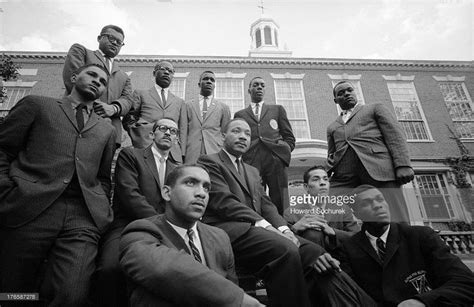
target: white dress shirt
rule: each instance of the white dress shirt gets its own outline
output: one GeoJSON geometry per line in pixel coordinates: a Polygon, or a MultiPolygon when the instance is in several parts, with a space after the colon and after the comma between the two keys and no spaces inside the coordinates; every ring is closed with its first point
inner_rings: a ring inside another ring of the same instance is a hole
{"type": "MultiPolygon", "coordinates": [[[[158,85],[156,84],[154,84],[154,86],[161,100],[161,90],[163,89],[164,91],[164,93],[166,101],[168,101],[168,94],[169,88],[162,88],[158,85]]],[[[163,101],[162,102],[163,104],[163,101]]]]}
{"type": "MultiPolygon", "coordinates": [[[[259,120],[261,115],[262,109],[264,102],[263,100],[259,102],[259,111],[257,119],[259,120]]],[[[251,107],[254,114],[255,116],[256,111],[256,107],[257,103],[251,102],[251,107]]]]}
{"type": "Polygon", "coordinates": [[[168,158],[168,154],[167,156],[162,156],[159,152],[157,148],[155,143],[154,142],[151,149],[154,157],[154,158],[158,173],[160,181],[160,186],[161,188],[164,184],[164,182],[166,171],[166,162],[168,158]],[[160,159],[164,159],[162,170],[160,173],[160,168],[161,164],[160,159]]]}
{"type": "MultiPolygon", "coordinates": [[[[195,246],[196,246],[200,254],[201,258],[203,264],[206,265],[206,261],[205,259],[203,250],[202,245],[197,227],[197,223],[195,223],[193,227],[190,228],[194,231],[193,242],[195,246]]],[[[187,229],[177,226],[173,224],[169,221],[167,219],[167,221],[172,227],[182,238],[186,244],[189,249],[190,252],[192,256],[192,253],[191,248],[189,244],[189,238],[187,233],[187,229]]]]}
{"type": "MultiPolygon", "coordinates": [[[[376,237],[372,235],[367,231],[365,231],[365,233],[370,242],[372,246],[378,255],[378,249],[376,243],[376,241],[378,237],[376,237]]],[[[384,244],[386,246],[388,234],[390,229],[390,225],[388,225],[387,229],[380,237],[384,244]]]]}

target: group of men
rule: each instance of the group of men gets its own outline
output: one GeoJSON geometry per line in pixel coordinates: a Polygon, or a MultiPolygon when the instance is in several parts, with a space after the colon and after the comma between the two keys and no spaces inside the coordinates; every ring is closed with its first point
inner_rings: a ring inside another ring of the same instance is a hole
{"type": "Polygon", "coordinates": [[[69,50],[64,67],[65,97],[58,99],[28,95],[13,108],[0,128],[0,293],[40,293],[40,301],[5,301],[5,306],[179,306],[263,306],[238,286],[236,271],[263,278],[270,306],[471,306],[474,302],[474,278],[472,273],[448,248],[430,228],[407,226],[408,216],[400,185],[414,179],[404,134],[390,111],[380,104],[359,105],[352,84],[344,80],[334,87],[334,100],[344,112],[328,128],[328,171],[323,167],[312,167],[302,176],[307,193],[314,197],[353,193],[353,203],[340,205],[325,201],[314,203],[320,213],[294,213],[289,203],[287,170],[295,144],[295,138],[284,108],[264,101],[265,81],[260,77],[251,78],[249,85],[250,105],[232,116],[227,105],[213,98],[216,79],[213,72],[204,70],[199,79],[200,96],[186,103],[168,90],[174,75],[174,65],[163,60],[154,67],[155,85],[150,89],[132,91],[130,79],[113,60],[124,44],[124,33],[118,26],[104,26],[98,38],[99,50],[93,51],[75,43],[69,50]],[[123,125],[134,145],[121,150],[116,161],[113,200],[111,205],[111,166],[115,150],[120,145],[123,125]],[[353,213],[363,222],[361,228],[355,219],[353,213]]]}

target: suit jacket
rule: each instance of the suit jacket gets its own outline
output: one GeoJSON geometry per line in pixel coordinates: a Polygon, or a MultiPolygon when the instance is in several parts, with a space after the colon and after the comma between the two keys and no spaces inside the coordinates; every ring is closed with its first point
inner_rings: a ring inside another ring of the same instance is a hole
{"type": "Polygon", "coordinates": [[[225,230],[229,236],[232,242],[247,231],[257,221],[264,219],[277,228],[287,224],[285,220],[279,215],[275,206],[265,193],[261,184],[261,178],[257,169],[245,163],[242,163],[244,170],[246,183],[243,178],[238,172],[227,154],[222,150],[217,153],[209,155],[203,155],[198,159],[198,163],[206,167],[209,172],[212,184],[211,187],[209,201],[203,220],[205,223],[214,225],[225,230]]]}
{"type": "Polygon", "coordinates": [[[364,231],[359,232],[343,244],[343,248],[339,257],[342,267],[371,297],[384,306],[395,306],[401,301],[412,298],[419,299],[428,306],[472,306],[474,302],[474,275],[461,261],[458,257],[451,254],[448,247],[431,228],[422,226],[410,226],[402,224],[391,223],[386,245],[386,254],[382,264],[364,231]]]}
{"type": "MultiPolygon", "coordinates": [[[[326,241],[334,247],[344,241],[350,238],[354,234],[360,230],[360,228],[353,214],[352,209],[347,205],[343,203],[341,207],[335,203],[327,203],[325,208],[328,212],[323,215],[329,226],[334,229],[336,235],[335,237],[336,241],[332,242],[326,241]]],[[[307,213],[314,214],[318,214],[317,212],[311,210],[316,210],[317,207],[310,204],[306,206],[302,206],[298,204],[292,207],[290,202],[290,207],[285,210],[284,217],[288,222],[289,224],[293,225],[306,215],[307,213]],[[309,211],[305,211],[306,208],[309,211]],[[295,211],[300,210],[302,211],[295,211]]]]}
{"type": "MultiPolygon", "coordinates": [[[[120,105],[121,109],[121,113],[111,117],[112,124],[116,130],[116,143],[121,145],[122,135],[122,129],[120,117],[126,115],[129,111],[132,105],[131,97],[132,91],[132,87],[130,79],[126,73],[122,71],[116,61],[113,61],[112,71],[109,77],[107,89],[99,99],[104,102],[110,104],[114,102],[120,105]]],[[[77,69],[85,65],[92,64],[96,64],[102,66],[108,71],[106,61],[99,50],[94,51],[90,50],[79,44],[73,44],[70,48],[67,54],[63,70],[63,81],[66,88],[66,95],[69,95],[72,89],[71,76],[77,69]]]]}
{"type": "Polygon", "coordinates": [[[112,212],[109,201],[111,164],[115,148],[115,129],[105,120],[92,112],[82,131],[79,131],[69,97],[59,99],[37,96],[26,96],[14,107],[6,118],[0,130],[0,224],[9,227],[18,227],[27,223],[40,214],[58,198],[68,186],[76,172],[85,202],[97,227],[102,231],[112,219],[112,212]]]}
{"type": "Polygon", "coordinates": [[[207,266],[197,262],[191,254],[185,242],[166,220],[164,214],[154,217],[135,221],[128,225],[122,234],[120,242],[120,263],[124,272],[133,283],[131,299],[132,306],[163,306],[157,302],[167,302],[171,306],[240,306],[243,298],[243,290],[236,285],[236,278],[233,254],[228,236],[220,229],[198,222],[197,226],[207,266]]]}
{"type": "MultiPolygon", "coordinates": [[[[151,147],[140,149],[129,147],[125,148],[120,151],[117,161],[115,171],[114,213],[117,219],[124,219],[128,222],[138,219],[150,217],[159,214],[164,213],[164,201],[161,195],[161,186],[159,179],[158,171],[151,147]]],[[[166,172],[165,177],[178,165],[169,157],[166,163],[166,172]]]]}
{"type": "Polygon", "coordinates": [[[185,163],[195,163],[201,154],[201,148],[204,144],[205,152],[207,154],[216,153],[223,147],[223,140],[222,131],[225,126],[231,119],[230,109],[227,105],[213,98],[209,104],[207,113],[203,121],[199,105],[199,99],[192,100],[186,103],[187,111],[187,135],[186,156],[185,163]]]}
{"type": "Polygon", "coordinates": [[[372,178],[379,181],[391,181],[395,180],[395,168],[403,166],[411,166],[405,134],[400,125],[389,110],[383,104],[371,104],[369,105],[357,105],[354,109],[352,114],[345,124],[340,116],[328,126],[327,131],[329,172],[337,172],[337,166],[350,146],[353,149],[372,178]]]}
{"type": "Polygon", "coordinates": [[[154,86],[147,90],[135,90],[132,97],[133,103],[132,109],[124,120],[124,126],[129,127],[140,120],[145,121],[150,123],[166,117],[173,119],[177,123],[179,130],[179,137],[178,144],[173,146],[170,152],[173,158],[178,162],[182,162],[182,158],[185,154],[187,138],[187,115],[185,102],[170,92],[169,91],[165,108],[160,96],[154,86]]]}
{"type": "Polygon", "coordinates": [[[244,156],[244,160],[250,163],[258,153],[260,146],[265,146],[273,153],[279,157],[288,167],[291,159],[291,153],[295,146],[295,138],[284,107],[280,105],[269,105],[268,103],[264,103],[262,107],[259,121],[255,116],[250,105],[246,108],[235,113],[234,118],[243,118],[249,123],[251,130],[251,144],[249,149],[244,156]]]}

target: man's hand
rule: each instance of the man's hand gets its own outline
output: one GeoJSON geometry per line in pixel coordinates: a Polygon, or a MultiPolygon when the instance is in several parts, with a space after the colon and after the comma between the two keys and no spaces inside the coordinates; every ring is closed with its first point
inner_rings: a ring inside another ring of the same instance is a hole
{"type": "Polygon", "coordinates": [[[399,167],[395,169],[396,175],[396,177],[397,181],[401,184],[405,184],[413,180],[414,178],[414,172],[412,168],[410,167],[399,167]]]}
{"type": "Polygon", "coordinates": [[[301,218],[298,222],[293,225],[293,229],[297,232],[301,232],[307,229],[312,229],[322,231],[327,235],[332,235],[334,237],[335,233],[334,229],[330,227],[327,223],[327,222],[322,216],[314,214],[307,214],[301,218]]]}
{"type": "Polygon", "coordinates": [[[265,305],[261,304],[258,300],[245,293],[244,294],[241,306],[244,307],[265,307],[265,305]]]}
{"type": "Polygon", "coordinates": [[[404,301],[403,301],[398,304],[397,306],[400,307],[425,307],[426,305],[420,301],[416,299],[409,299],[404,301]]]}
{"type": "Polygon", "coordinates": [[[95,113],[104,118],[113,116],[116,112],[116,110],[114,106],[103,102],[98,100],[95,100],[93,105],[94,111],[95,113]]]}
{"type": "Polygon", "coordinates": [[[334,271],[339,272],[341,271],[340,266],[340,262],[336,259],[332,258],[332,256],[328,253],[324,253],[323,255],[319,256],[314,266],[318,274],[322,274],[334,271]]]}
{"type": "Polygon", "coordinates": [[[286,230],[285,233],[280,232],[279,230],[274,227],[270,225],[265,228],[266,229],[276,233],[290,240],[296,245],[299,247],[300,243],[296,236],[295,236],[291,230],[286,230]]]}

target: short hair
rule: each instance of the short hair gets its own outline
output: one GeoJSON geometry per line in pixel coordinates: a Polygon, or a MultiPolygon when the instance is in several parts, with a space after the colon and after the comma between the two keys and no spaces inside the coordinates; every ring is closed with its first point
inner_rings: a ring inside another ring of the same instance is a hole
{"type": "Polygon", "coordinates": [[[238,121],[242,121],[246,123],[250,126],[247,121],[243,118],[234,118],[228,122],[227,123],[224,127],[222,131],[225,133],[227,133],[229,127],[232,122],[238,121]]]}
{"type": "Polygon", "coordinates": [[[260,79],[264,80],[263,77],[258,76],[253,78],[252,78],[249,83],[249,89],[251,86],[252,82],[256,79],[260,79]]]}
{"type": "MultiPolygon", "coordinates": [[[[359,194],[368,190],[374,189],[379,190],[376,187],[368,184],[362,184],[352,190],[352,196],[353,194],[356,200],[358,195],[359,194]]],[[[354,205],[357,205],[357,202],[354,202],[354,205]]]]}
{"type": "Polygon", "coordinates": [[[96,63],[90,63],[92,64],[87,64],[82,66],[75,70],[73,74],[77,75],[81,73],[84,70],[90,67],[95,67],[99,68],[106,73],[107,77],[110,75],[109,71],[103,66],[96,63]]]}
{"type": "Polygon", "coordinates": [[[107,29],[112,29],[120,33],[124,37],[125,37],[124,32],[121,28],[115,25],[107,25],[103,27],[100,33],[100,35],[106,34],[105,33],[107,29]]]}
{"type": "Polygon", "coordinates": [[[314,170],[320,169],[325,171],[326,172],[327,172],[327,168],[325,166],[321,165],[314,165],[305,171],[303,175],[303,182],[307,184],[309,180],[310,172],[314,170]]]}
{"type": "MultiPolygon", "coordinates": [[[[155,132],[158,126],[158,122],[165,119],[168,120],[172,121],[176,124],[177,124],[175,120],[172,118],[168,117],[164,117],[162,118],[161,118],[153,122],[152,132],[155,132]]],[[[180,130],[177,127],[178,131],[180,130]]]]}
{"type": "Polygon", "coordinates": [[[161,60],[159,61],[158,61],[156,65],[155,65],[153,70],[153,74],[157,71],[159,67],[161,67],[163,62],[167,62],[170,63],[173,68],[174,71],[174,66],[170,61],[166,60],[161,60]]]}
{"type": "Polygon", "coordinates": [[[333,90],[333,96],[336,97],[336,93],[335,90],[337,86],[344,83],[348,83],[352,85],[353,87],[354,85],[348,80],[342,80],[338,82],[334,85],[333,90]]]}
{"type": "Polygon", "coordinates": [[[195,164],[183,164],[178,166],[171,171],[167,176],[165,180],[165,185],[169,186],[170,187],[174,187],[179,178],[181,177],[184,171],[184,169],[191,167],[197,167],[202,169],[207,173],[209,174],[209,172],[205,166],[198,164],[193,163],[195,164]]]}
{"type": "Polygon", "coordinates": [[[216,74],[212,71],[208,70],[205,71],[200,74],[199,81],[200,84],[200,80],[201,81],[204,74],[209,73],[214,75],[216,74]]]}

